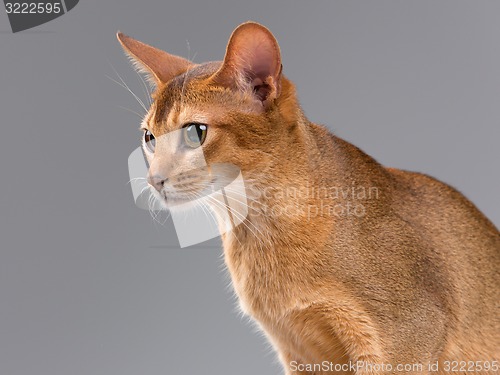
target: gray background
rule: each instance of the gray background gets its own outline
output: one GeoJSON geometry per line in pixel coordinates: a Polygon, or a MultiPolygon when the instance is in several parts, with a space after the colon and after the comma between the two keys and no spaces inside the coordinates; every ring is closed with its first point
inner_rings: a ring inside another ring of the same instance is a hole
{"type": "Polygon", "coordinates": [[[139,144],[138,117],[118,107],[123,106],[138,112],[140,108],[128,93],[105,77],[115,77],[111,64],[141,96],[141,87],[113,35],[119,29],[144,41],[185,57],[194,55],[197,62],[222,59],[229,34],[239,23],[251,19],[265,24],[276,34],[282,49],[285,74],[296,82],[301,102],[310,119],[326,125],[385,164],[428,173],[457,187],[499,226],[500,222],[500,177],[498,172],[500,120],[500,1],[330,1],[326,2],[256,1],[108,1],[84,0],[67,15],[31,31],[11,35],[6,13],[0,12],[0,174],[0,374],[10,375],[260,374],[277,374],[281,371],[263,337],[237,312],[217,240],[181,251],[169,223],[164,227],[152,221],[148,213],[134,207],[128,182],[127,156],[139,144]]]}

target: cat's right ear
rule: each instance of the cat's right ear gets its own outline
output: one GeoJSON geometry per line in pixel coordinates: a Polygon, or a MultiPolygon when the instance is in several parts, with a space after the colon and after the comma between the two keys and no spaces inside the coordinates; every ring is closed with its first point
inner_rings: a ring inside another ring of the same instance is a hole
{"type": "Polygon", "coordinates": [[[281,87],[281,74],[282,68],[280,50],[279,46],[274,36],[266,27],[254,22],[246,22],[235,29],[230,38],[223,63],[220,69],[214,76],[214,80],[219,84],[245,91],[252,91],[256,99],[261,102],[265,108],[269,105],[280,95],[281,87]]]}
{"type": "Polygon", "coordinates": [[[151,83],[158,85],[158,83],[165,83],[169,81],[174,77],[181,74],[187,70],[193,63],[181,57],[170,54],[161,50],[138,41],[118,31],[117,38],[126,53],[130,58],[135,66],[140,72],[145,73],[151,83]]]}

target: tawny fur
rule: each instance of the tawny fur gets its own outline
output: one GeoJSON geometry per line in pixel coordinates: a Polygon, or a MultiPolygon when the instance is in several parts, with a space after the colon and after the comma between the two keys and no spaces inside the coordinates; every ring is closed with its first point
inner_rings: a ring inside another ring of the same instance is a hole
{"type": "MultiPolygon", "coordinates": [[[[357,148],[308,120],[300,109],[293,84],[281,74],[279,48],[270,31],[255,23],[245,23],[233,33],[224,61],[198,65],[137,42],[121,33],[119,39],[125,49],[156,81],[155,100],[145,120],[148,129],[157,137],[202,117],[208,125],[207,139],[202,147],[207,163],[232,163],[240,168],[247,184],[247,194],[252,204],[245,222],[223,236],[225,260],[243,310],[259,322],[279,354],[287,375],[292,373],[290,364],[346,363],[360,361],[376,364],[442,363],[438,372],[444,372],[444,361],[500,361],[500,234],[493,224],[468,200],[455,189],[426,175],[384,167],[357,148]],[[327,199],[312,193],[330,187],[368,190],[376,188],[377,195],[371,199],[362,198],[363,215],[333,215],[328,208],[360,205],[360,198],[353,194],[327,199]],[[288,214],[273,214],[284,207],[293,208],[288,214]],[[169,66],[162,69],[162,57],[169,66]]],[[[157,161],[151,173],[167,175],[182,172],[182,168],[172,171],[168,156],[156,152],[151,161],[157,161]]],[[[357,373],[376,373],[381,371],[361,370],[357,373]]],[[[294,374],[314,374],[298,371],[294,374]]]]}

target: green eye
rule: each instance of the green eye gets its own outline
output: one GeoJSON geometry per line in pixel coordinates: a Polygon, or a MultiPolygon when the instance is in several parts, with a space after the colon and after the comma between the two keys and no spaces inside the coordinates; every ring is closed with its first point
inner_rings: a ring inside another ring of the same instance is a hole
{"type": "Polygon", "coordinates": [[[192,123],[186,125],[183,129],[184,141],[186,145],[192,148],[196,148],[202,145],[206,138],[207,132],[207,125],[201,124],[192,123]]]}

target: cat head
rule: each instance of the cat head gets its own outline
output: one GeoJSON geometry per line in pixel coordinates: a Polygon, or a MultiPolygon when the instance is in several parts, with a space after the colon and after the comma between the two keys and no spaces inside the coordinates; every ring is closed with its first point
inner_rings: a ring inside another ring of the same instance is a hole
{"type": "Polygon", "coordinates": [[[273,34],[264,26],[248,21],[236,28],[230,37],[223,61],[198,64],[147,45],[121,33],[117,34],[118,40],[138,70],[146,74],[155,87],[152,104],[142,123],[144,152],[149,164],[148,182],[166,202],[180,203],[198,196],[203,189],[223,178],[220,168],[211,168],[216,165],[232,165],[240,169],[244,175],[253,176],[258,172],[263,175],[276,164],[280,153],[290,152],[289,143],[284,139],[291,134],[290,127],[294,126],[299,110],[295,97],[293,85],[282,76],[280,48],[273,34]]]}

